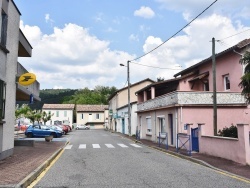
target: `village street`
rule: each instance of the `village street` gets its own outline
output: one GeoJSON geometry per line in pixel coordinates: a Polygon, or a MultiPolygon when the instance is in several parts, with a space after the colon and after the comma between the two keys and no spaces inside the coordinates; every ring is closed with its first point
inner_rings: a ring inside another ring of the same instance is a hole
{"type": "Polygon", "coordinates": [[[52,167],[47,171],[43,177],[39,177],[38,182],[34,187],[144,187],[176,187],[180,188],[189,187],[249,187],[249,184],[233,178],[208,168],[183,159],[172,156],[162,152],[151,149],[144,145],[136,144],[131,141],[116,134],[101,130],[79,130],[72,132],[69,136],[69,143],[62,154],[52,167]]]}

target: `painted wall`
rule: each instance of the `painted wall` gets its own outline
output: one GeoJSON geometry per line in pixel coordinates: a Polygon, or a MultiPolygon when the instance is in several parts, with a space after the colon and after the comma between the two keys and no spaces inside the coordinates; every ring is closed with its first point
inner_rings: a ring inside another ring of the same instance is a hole
{"type": "MultiPolygon", "coordinates": [[[[6,47],[9,51],[6,60],[6,56],[1,52],[1,60],[5,61],[0,63],[5,66],[1,67],[1,77],[6,83],[6,97],[7,95],[6,101],[4,125],[0,125],[0,158],[5,158],[13,153],[14,141],[14,134],[13,127],[15,124],[15,114],[16,92],[16,78],[18,50],[19,38],[19,27],[20,15],[17,10],[12,1],[9,1],[8,10],[8,17],[7,36],[7,40],[6,47]]],[[[2,6],[1,2],[0,6],[2,6]]]]}
{"type": "Polygon", "coordinates": [[[105,121],[105,116],[104,111],[100,111],[102,112],[77,112],[77,124],[81,125],[79,124],[83,124],[84,125],[88,122],[98,122],[102,123],[102,127],[105,121]],[[96,118],[97,114],[99,114],[99,119],[96,118]]]}
{"type": "Polygon", "coordinates": [[[68,120],[70,124],[69,124],[72,128],[73,118],[73,110],[66,110],[58,109],[54,110],[56,109],[51,110],[47,109],[42,111],[45,111],[47,113],[51,112],[52,115],[53,113],[53,115],[50,121],[47,122],[46,125],[53,125],[54,123],[54,121],[61,121],[63,122],[64,120],[68,120]],[[59,113],[57,117],[57,110],[58,112],[59,113]],[[66,112],[66,117],[65,114],[65,110],[66,112]]]}

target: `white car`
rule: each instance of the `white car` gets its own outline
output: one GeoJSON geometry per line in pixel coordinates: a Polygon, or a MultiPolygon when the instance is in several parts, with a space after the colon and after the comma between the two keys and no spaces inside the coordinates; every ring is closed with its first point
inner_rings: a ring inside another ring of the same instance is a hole
{"type": "Polygon", "coordinates": [[[90,128],[90,126],[88,125],[77,125],[76,128],[76,130],[82,129],[85,130],[89,130],[90,128]]]}

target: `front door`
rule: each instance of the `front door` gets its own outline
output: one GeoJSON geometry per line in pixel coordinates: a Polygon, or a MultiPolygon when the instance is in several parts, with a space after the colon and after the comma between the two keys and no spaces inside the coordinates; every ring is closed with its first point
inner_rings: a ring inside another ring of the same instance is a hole
{"type": "Polygon", "coordinates": [[[199,151],[199,147],[198,134],[198,128],[193,128],[195,129],[191,128],[191,132],[192,144],[192,151],[197,151],[198,152],[199,151]]]}
{"type": "Polygon", "coordinates": [[[168,119],[170,131],[170,142],[172,146],[173,144],[173,114],[168,114],[168,119]]]}
{"type": "Polygon", "coordinates": [[[125,134],[125,121],[123,117],[122,120],[122,133],[125,134]]]}

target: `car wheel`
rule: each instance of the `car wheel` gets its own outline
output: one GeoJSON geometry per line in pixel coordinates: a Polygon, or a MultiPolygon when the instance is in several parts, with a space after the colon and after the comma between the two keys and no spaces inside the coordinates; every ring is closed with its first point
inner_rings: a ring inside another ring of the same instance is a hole
{"type": "Polygon", "coordinates": [[[76,131],[77,130],[80,128],[76,127],[76,131]]]}
{"type": "Polygon", "coordinates": [[[27,137],[30,138],[34,137],[33,136],[33,134],[29,132],[28,134],[27,132],[27,137]]]}

